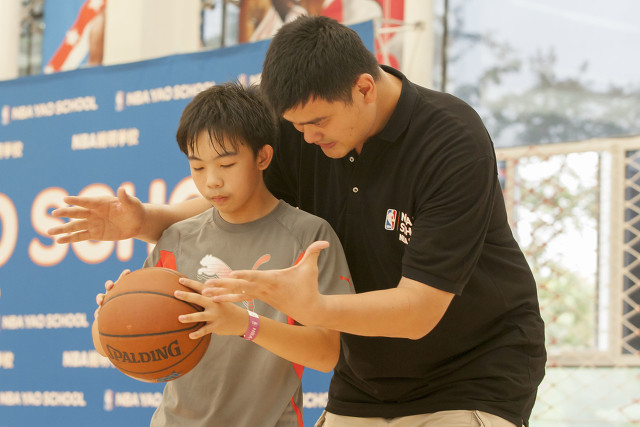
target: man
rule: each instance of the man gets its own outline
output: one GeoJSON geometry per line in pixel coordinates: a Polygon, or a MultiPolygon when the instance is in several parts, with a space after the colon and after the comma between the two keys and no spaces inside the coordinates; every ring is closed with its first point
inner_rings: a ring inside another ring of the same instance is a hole
{"type": "MultiPolygon", "coordinates": [[[[353,31],[325,17],[303,17],[282,27],[271,43],[265,60],[261,87],[276,112],[284,118],[280,141],[267,175],[267,186],[277,197],[329,221],[343,243],[357,295],[321,296],[317,290],[316,254],[327,244],[313,244],[298,267],[280,271],[235,272],[232,278],[206,282],[215,287],[202,292],[222,302],[259,298],[303,324],[341,330],[341,355],[331,383],[327,408],[318,424],[326,427],[355,425],[374,426],[515,426],[527,425],[546,359],[543,322],[540,316],[534,278],[509,228],[491,139],[477,114],[459,99],[414,85],[398,71],[378,64],[353,31]]],[[[52,230],[52,234],[77,233],[63,237],[62,242],[89,238],[116,239],[134,236],[153,241],[168,223],[199,211],[197,200],[172,208],[144,205],[120,191],[119,200],[66,199],[79,207],[62,209],[56,214],[80,219],[52,230]],[[111,221],[134,224],[128,231],[107,227],[111,221]],[[127,214],[107,215],[121,208],[127,214]]]]}

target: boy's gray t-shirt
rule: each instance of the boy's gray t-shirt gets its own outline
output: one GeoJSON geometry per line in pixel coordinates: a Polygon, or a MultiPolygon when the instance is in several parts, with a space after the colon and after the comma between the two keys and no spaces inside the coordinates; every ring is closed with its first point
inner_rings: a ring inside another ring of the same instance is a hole
{"type": "MultiPolygon", "coordinates": [[[[280,201],[278,205],[271,213],[256,221],[243,224],[232,224],[223,220],[216,209],[211,209],[197,216],[174,224],[165,231],[145,263],[145,267],[158,266],[174,269],[192,279],[204,282],[209,278],[222,277],[233,270],[270,269],[288,268],[296,263],[309,244],[318,240],[330,241],[330,247],[322,251],[319,258],[319,291],[324,294],[352,293],[353,289],[346,260],[339,240],[327,222],[280,201]]],[[[218,336],[213,334],[208,350],[198,365],[182,377],[166,384],[161,404],[152,417],[151,426],[232,426],[236,427],[297,426],[302,425],[302,412],[301,368],[238,336],[218,336]]],[[[240,303],[261,315],[286,323],[293,321],[260,300],[240,303]]]]}

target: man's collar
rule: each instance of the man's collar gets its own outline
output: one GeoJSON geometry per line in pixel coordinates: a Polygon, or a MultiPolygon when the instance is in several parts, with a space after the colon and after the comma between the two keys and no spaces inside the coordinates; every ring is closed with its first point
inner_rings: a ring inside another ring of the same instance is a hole
{"type": "Polygon", "coordinates": [[[382,70],[402,80],[402,87],[399,99],[389,120],[385,126],[374,138],[380,139],[392,142],[398,139],[408,126],[410,121],[410,117],[416,100],[417,94],[415,86],[399,71],[387,65],[381,65],[382,70]]]}

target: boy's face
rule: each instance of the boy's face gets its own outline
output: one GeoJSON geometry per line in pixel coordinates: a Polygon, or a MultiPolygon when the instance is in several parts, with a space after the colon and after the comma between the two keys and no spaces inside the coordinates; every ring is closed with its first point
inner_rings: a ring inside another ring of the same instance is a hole
{"type": "Polygon", "coordinates": [[[350,105],[340,101],[329,102],[323,99],[311,99],[303,106],[298,106],[284,112],[283,118],[292,123],[297,130],[303,133],[306,142],[320,146],[326,156],[333,158],[342,158],[354,149],[360,153],[366,140],[374,134],[375,116],[375,106],[359,92],[357,87],[354,87],[353,96],[353,101],[350,105]]]}
{"type": "Polygon", "coordinates": [[[216,141],[213,147],[208,133],[205,129],[197,138],[196,151],[188,156],[192,177],[197,188],[203,197],[209,201],[220,213],[223,219],[232,223],[243,223],[252,221],[264,215],[261,203],[264,199],[264,193],[266,189],[263,182],[262,173],[268,165],[271,158],[270,153],[271,146],[264,146],[256,156],[246,144],[241,144],[235,150],[228,143],[228,151],[224,151],[216,141]]]}

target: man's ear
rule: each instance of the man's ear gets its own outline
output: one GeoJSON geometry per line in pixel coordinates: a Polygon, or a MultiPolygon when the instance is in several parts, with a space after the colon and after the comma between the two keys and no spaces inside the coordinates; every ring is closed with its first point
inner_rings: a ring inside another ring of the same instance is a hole
{"type": "Polygon", "coordinates": [[[256,158],[257,163],[259,170],[266,170],[270,163],[273,157],[273,146],[266,144],[258,152],[256,158]]]}
{"type": "Polygon", "coordinates": [[[354,91],[352,96],[360,96],[366,103],[370,103],[375,101],[377,96],[377,90],[375,80],[371,74],[364,73],[359,76],[354,85],[354,91]]]}

